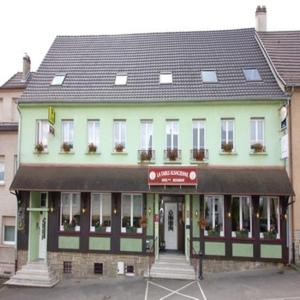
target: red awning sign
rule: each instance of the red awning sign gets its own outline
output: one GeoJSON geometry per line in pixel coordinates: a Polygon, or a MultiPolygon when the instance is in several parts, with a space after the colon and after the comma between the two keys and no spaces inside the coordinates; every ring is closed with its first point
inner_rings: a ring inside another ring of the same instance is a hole
{"type": "Polygon", "coordinates": [[[154,167],[150,167],[148,171],[148,184],[151,185],[171,185],[175,186],[188,185],[188,186],[193,185],[197,185],[197,171],[195,167],[182,167],[174,168],[154,167]]]}

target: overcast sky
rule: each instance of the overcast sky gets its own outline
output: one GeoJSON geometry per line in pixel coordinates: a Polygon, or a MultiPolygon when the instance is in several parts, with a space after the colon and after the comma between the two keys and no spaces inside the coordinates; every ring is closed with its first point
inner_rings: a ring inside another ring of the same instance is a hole
{"type": "Polygon", "coordinates": [[[299,16],[300,0],[294,0],[171,0],[31,0],[0,0],[0,36],[1,40],[0,55],[0,85],[15,73],[22,70],[22,58],[25,51],[31,56],[33,72],[37,69],[53,41],[56,35],[112,34],[121,33],[176,31],[225,29],[255,27],[254,15],[257,4],[267,5],[268,25],[268,30],[300,30],[300,20],[299,16]]]}

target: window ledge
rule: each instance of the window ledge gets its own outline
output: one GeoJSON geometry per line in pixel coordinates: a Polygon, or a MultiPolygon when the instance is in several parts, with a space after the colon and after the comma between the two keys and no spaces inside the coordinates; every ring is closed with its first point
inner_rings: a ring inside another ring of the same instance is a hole
{"type": "Polygon", "coordinates": [[[3,182],[0,182],[0,186],[5,186],[5,182],[1,181],[3,182]]]}
{"type": "Polygon", "coordinates": [[[93,155],[91,156],[96,155],[101,155],[101,153],[99,152],[87,152],[84,154],[89,155],[93,155]]]}
{"type": "Polygon", "coordinates": [[[258,156],[266,156],[269,154],[266,152],[250,152],[249,155],[258,156]]]}
{"type": "Polygon", "coordinates": [[[73,155],[76,153],[73,151],[67,152],[61,151],[60,150],[59,154],[66,155],[73,155]]]}
{"type": "Polygon", "coordinates": [[[49,152],[47,151],[37,152],[39,151],[34,151],[33,154],[38,155],[42,155],[49,154],[49,152]]]}
{"type": "Polygon", "coordinates": [[[196,161],[198,160],[190,160],[190,164],[208,164],[208,160],[196,161]]]}
{"type": "Polygon", "coordinates": [[[112,154],[110,155],[128,155],[128,152],[124,151],[120,152],[114,151],[110,153],[112,154]]]}
{"type": "Polygon", "coordinates": [[[182,161],[180,160],[170,161],[172,160],[166,160],[165,159],[164,164],[182,164],[182,161]]]}
{"type": "Polygon", "coordinates": [[[234,151],[233,152],[229,152],[221,151],[220,150],[219,155],[224,155],[233,156],[238,155],[238,153],[234,151]]]}
{"type": "Polygon", "coordinates": [[[155,161],[139,161],[141,160],[137,161],[138,164],[143,165],[155,164],[155,161]]]}

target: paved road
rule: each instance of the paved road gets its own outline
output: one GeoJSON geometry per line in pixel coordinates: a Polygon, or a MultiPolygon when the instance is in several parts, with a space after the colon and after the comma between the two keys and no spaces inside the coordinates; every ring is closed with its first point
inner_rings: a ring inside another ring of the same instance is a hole
{"type": "Polygon", "coordinates": [[[276,270],[269,270],[251,271],[235,273],[230,273],[207,276],[200,284],[196,281],[168,280],[161,280],[155,279],[149,281],[142,278],[131,277],[112,279],[106,278],[79,280],[73,279],[64,280],[52,289],[34,288],[26,288],[8,287],[0,288],[0,300],[37,300],[37,299],[50,300],[56,299],[61,300],[83,300],[87,299],[92,300],[172,300],[185,300],[189,299],[198,300],[263,300],[300,300],[300,273],[290,269],[285,269],[284,273],[276,270]]]}

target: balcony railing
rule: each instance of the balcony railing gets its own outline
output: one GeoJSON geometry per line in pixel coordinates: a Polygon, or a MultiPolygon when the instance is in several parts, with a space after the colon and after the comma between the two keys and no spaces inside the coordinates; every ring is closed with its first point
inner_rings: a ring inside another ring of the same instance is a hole
{"type": "Polygon", "coordinates": [[[173,149],[168,149],[164,150],[164,159],[165,161],[174,162],[180,162],[182,158],[181,150],[175,148],[173,149]]]}
{"type": "Polygon", "coordinates": [[[198,149],[192,149],[190,152],[191,161],[196,162],[201,162],[207,160],[208,160],[208,149],[205,149],[202,148],[198,149]]]}
{"type": "Polygon", "coordinates": [[[155,160],[155,150],[150,149],[146,149],[144,150],[138,150],[138,161],[147,163],[148,162],[154,162],[155,160]]]}

